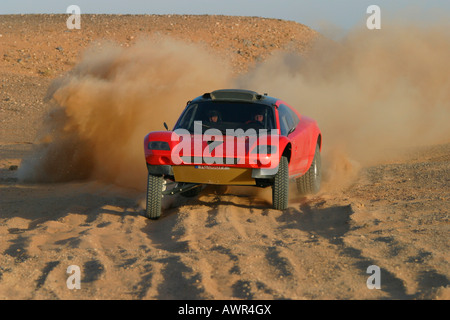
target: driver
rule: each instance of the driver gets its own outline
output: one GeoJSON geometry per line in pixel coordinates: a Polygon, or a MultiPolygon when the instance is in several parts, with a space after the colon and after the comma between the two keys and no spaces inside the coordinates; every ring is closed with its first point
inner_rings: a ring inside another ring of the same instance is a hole
{"type": "Polygon", "coordinates": [[[258,113],[256,113],[254,117],[254,121],[262,123],[264,120],[264,115],[260,112],[258,113]]]}
{"type": "Polygon", "coordinates": [[[247,124],[252,123],[258,123],[263,124],[264,119],[264,115],[263,112],[256,112],[253,117],[254,118],[246,122],[247,124]]]}
{"type": "Polygon", "coordinates": [[[217,111],[213,110],[209,112],[208,116],[209,122],[217,123],[219,120],[219,113],[217,111]]]}

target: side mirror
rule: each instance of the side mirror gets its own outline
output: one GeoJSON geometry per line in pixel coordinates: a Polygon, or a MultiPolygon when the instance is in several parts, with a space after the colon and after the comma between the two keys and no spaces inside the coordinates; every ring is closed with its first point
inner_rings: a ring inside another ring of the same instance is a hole
{"type": "Polygon", "coordinates": [[[168,124],[167,126],[166,122],[164,122],[164,127],[165,127],[167,131],[169,131],[168,124]]]}

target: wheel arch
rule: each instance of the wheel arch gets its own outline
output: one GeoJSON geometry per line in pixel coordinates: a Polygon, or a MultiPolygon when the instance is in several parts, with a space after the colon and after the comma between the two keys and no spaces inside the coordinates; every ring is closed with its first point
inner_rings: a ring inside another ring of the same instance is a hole
{"type": "Polygon", "coordinates": [[[289,143],[287,143],[283,151],[283,152],[280,157],[283,156],[287,157],[288,163],[290,163],[292,150],[290,141],[289,143]]]}
{"type": "Polygon", "coordinates": [[[321,152],[322,148],[322,137],[321,133],[319,133],[317,139],[317,144],[319,145],[319,149],[321,152]]]}

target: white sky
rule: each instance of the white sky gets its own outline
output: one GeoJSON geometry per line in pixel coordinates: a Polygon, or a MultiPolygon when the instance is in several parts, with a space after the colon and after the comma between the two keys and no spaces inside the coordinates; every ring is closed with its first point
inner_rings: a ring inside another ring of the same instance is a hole
{"type": "Polygon", "coordinates": [[[145,14],[209,14],[253,16],[291,20],[301,23],[321,32],[325,28],[331,28],[343,30],[348,30],[353,27],[360,25],[364,26],[368,15],[365,11],[369,5],[375,4],[381,7],[381,19],[388,19],[413,20],[419,23],[427,23],[439,20],[450,20],[450,0],[275,0],[139,0],[11,0],[0,0],[0,14],[56,13],[66,13],[66,8],[70,5],[78,5],[81,9],[81,13],[145,14]]]}

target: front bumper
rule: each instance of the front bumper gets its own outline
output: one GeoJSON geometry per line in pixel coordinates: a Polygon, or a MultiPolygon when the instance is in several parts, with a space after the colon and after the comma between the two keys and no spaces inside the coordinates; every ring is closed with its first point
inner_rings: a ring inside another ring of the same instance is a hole
{"type": "Polygon", "coordinates": [[[256,179],[273,179],[277,172],[279,167],[271,169],[261,168],[251,168],[233,167],[219,166],[197,165],[180,165],[176,166],[166,165],[151,165],[147,164],[148,173],[154,175],[159,175],[172,176],[176,182],[180,182],[202,184],[233,185],[257,185],[256,179]]]}

